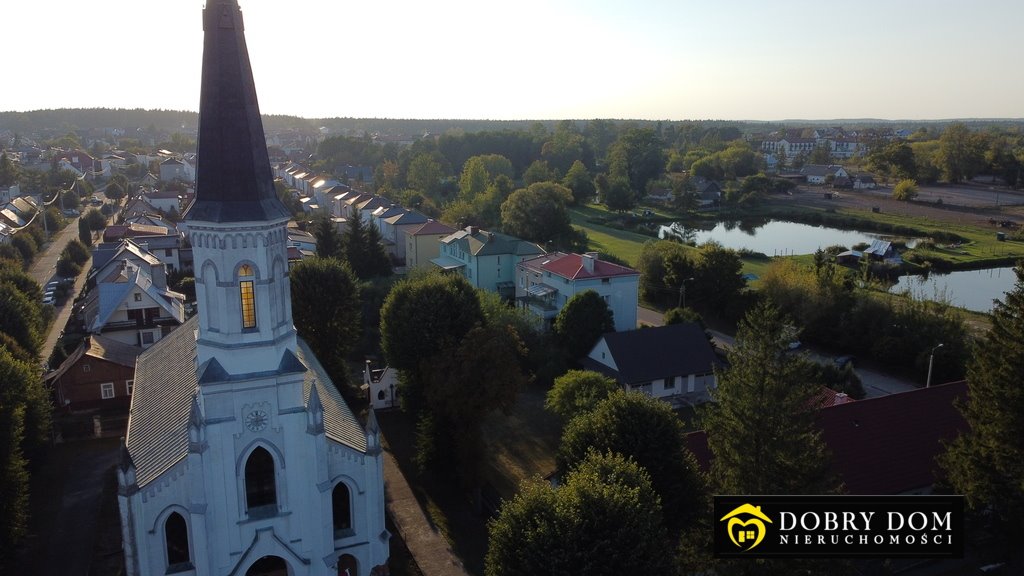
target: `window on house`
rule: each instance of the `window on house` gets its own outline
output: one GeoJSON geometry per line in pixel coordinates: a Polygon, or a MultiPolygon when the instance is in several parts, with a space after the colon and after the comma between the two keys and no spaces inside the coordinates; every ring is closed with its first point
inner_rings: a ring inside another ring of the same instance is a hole
{"type": "Polygon", "coordinates": [[[164,251],[165,257],[172,257],[173,255],[173,249],[165,249],[164,251]]]}
{"type": "Polygon", "coordinates": [[[135,302],[139,302],[142,301],[142,297],[141,293],[135,293],[133,294],[134,300],[135,302]]]}
{"type": "Polygon", "coordinates": [[[86,373],[90,372],[91,370],[91,366],[88,364],[83,364],[82,367],[82,371],[86,373]]]}
{"type": "Polygon", "coordinates": [[[247,512],[251,515],[255,512],[263,511],[268,515],[274,512],[276,504],[276,473],[274,460],[271,454],[265,449],[258,446],[250,455],[245,466],[245,483],[247,512]]]}
{"type": "Polygon", "coordinates": [[[126,381],[126,389],[127,395],[131,396],[133,393],[134,385],[134,381],[135,380],[131,379],[126,381]]]}
{"type": "Polygon", "coordinates": [[[252,268],[248,265],[243,265],[239,270],[242,323],[243,329],[251,329],[256,327],[256,317],[255,304],[254,285],[252,268]]]}
{"type": "Polygon", "coordinates": [[[172,512],[166,521],[164,527],[167,558],[168,572],[182,571],[190,568],[190,553],[187,524],[184,518],[177,512],[172,512]]]}
{"type": "Polygon", "coordinates": [[[141,332],[141,341],[143,345],[153,344],[154,340],[154,334],[151,332],[141,332]]]}
{"type": "Polygon", "coordinates": [[[101,383],[101,399],[110,399],[115,398],[114,385],[111,381],[107,383],[101,383]]]}
{"type": "Polygon", "coordinates": [[[351,518],[351,509],[350,492],[347,486],[344,482],[339,482],[333,490],[332,495],[333,526],[336,538],[342,533],[351,529],[352,525],[351,518]]]}

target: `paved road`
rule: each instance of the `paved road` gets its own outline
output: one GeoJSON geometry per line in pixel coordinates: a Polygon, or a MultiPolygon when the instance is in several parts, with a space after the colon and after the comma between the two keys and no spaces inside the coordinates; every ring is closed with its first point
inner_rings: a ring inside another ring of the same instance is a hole
{"type": "MultiPolygon", "coordinates": [[[[888,374],[869,363],[858,363],[855,368],[856,373],[861,379],[867,398],[883,396],[913,390],[917,388],[913,382],[888,374]]],[[[658,326],[663,325],[662,314],[654,310],[648,309],[641,306],[638,310],[638,323],[643,325],[658,326]]],[[[716,347],[723,349],[730,349],[734,344],[734,337],[721,331],[709,330],[713,337],[716,347]]],[[[814,360],[820,363],[830,363],[835,356],[805,347],[806,353],[814,360]]]]}

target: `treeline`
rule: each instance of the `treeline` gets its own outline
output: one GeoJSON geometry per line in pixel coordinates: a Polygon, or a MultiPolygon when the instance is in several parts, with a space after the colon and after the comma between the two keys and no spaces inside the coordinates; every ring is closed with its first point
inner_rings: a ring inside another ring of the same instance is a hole
{"type": "Polygon", "coordinates": [[[16,551],[26,536],[29,512],[28,505],[30,465],[40,454],[48,438],[50,429],[50,400],[42,381],[42,373],[38,359],[53,310],[40,304],[42,296],[40,286],[24,272],[22,259],[0,258],[0,569],[13,564],[16,551]]]}

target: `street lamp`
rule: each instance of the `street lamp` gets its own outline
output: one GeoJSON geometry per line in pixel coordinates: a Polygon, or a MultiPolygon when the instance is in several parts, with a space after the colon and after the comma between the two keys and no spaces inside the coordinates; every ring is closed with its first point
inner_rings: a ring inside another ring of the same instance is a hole
{"type": "Polygon", "coordinates": [[[935,351],[945,345],[941,343],[931,349],[929,357],[928,371],[927,375],[926,384],[926,388],[931,386],[930,385],[932,374],[933,363],[935,351]]]}
{"type": "Polygon", "coordinates": [[[694,277],[683,279],[680,286],[680,295],[679,300],[677,306],[682,308],[686,308],[685,307],[686,282],[694,280],[694,277]]]}

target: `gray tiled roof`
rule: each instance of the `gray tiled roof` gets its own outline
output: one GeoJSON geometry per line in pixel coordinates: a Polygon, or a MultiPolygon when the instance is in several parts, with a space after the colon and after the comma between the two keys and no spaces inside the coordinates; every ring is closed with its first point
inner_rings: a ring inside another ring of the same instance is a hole
{"type": "MultiPolygon", "coordinates": [[[[197,392],[196,350],[195,331],[198,327],[197,317],[190,320],[142,354],[138,359],[126,444],[137,471],[137,482],[140,487],[146,486],[188,455],[188,426],[192,396],[197,392]]],[[[316,386],[324,411],[324,427],[327,438],[361,452],[367,450],[365,432],[305,342],[300,339],[296,354],[299,360],[307,366],[304,379],[304,399],[308,400],[313,386],[316,386]]]]}

